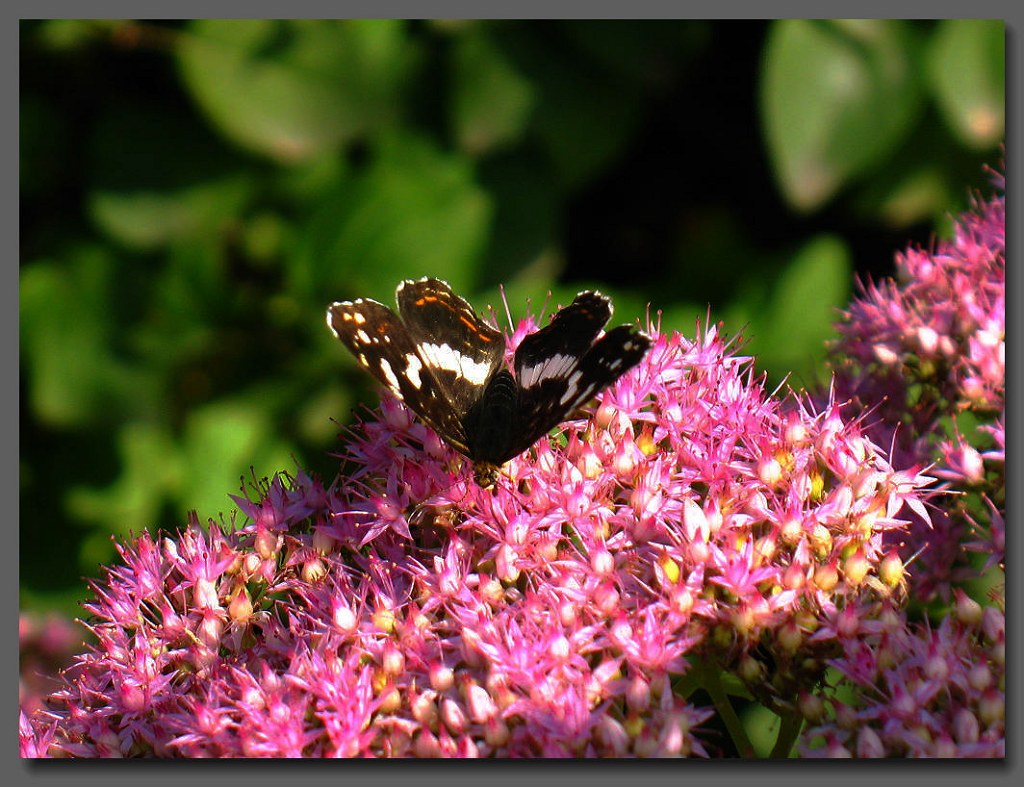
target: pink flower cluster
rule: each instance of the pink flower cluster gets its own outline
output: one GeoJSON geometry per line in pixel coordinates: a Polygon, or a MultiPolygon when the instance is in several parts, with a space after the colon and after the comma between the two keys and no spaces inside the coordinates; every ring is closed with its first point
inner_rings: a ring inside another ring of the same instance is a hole
{"type": "MultiPolygon", "coordinates": [[[[122,565],[110,568],[87,608],[97,644],[79,657],[46,711],[22,719],[22,755],[91,756],[708,756],[753,753],[723,687],[737,676],[760,701],[780,714],[807,715],[800,692],[817,683],[853,625],[868,626],[904,597],[905,567],[885,536],[904,527],[904,510],[926,519],[927,475],[896,470],[856,422],[844,421],[834,401],[817,411],[805,400],[783,402],[763,390],[750,365],[712,326],[692,341],[651,328],[654,345],[640,366],[599,397],[599,407],[508,464],[494,489],[477,488],[464,461],[392,399],[383,400],[379,415],[357,425],[343,447],[343,472],[328,489],[307,476],[269,482],[254,501],[237,499],[249,522],[231,533],[213,523],[156,540],[146,535],[121,548],[122,565]],[[712,713],[721,714],[734,740],[702,734],[712,713]],[[697,674],[715,705],[699,708],[689,696],[697,674]]],[[[510,351],[534,325],[528,319],[512,335],[510,351]]]]}
{"type": "Polygon", "coordinates": [[[905,615],[893,610],[844,639],[846,654],[834,664],[854,689],[855,703],[831,700],[831,720],[804,733],[806,756],[877,758],[881,757],[984,758],[1005,758],[1005,616],[995,607],[984,608],[957,589],[955,610],[934,630],[928,625],[908,625],[905,615]]]}
{"type": "Polygon", "coordinates": [[[1002,175],[993,176],[999,194],[990,200],[976,200],[972,210],[958,218],[952,240],[939,242],[933,250],[914,249],[896,257],[897,279],[867,284],[838,327],[842,337],[835,347],[835,397],[851,399],[856,407],[869,411],[867,433],[880,445],[893,445],[893,461],[900,466],[935,466],[934,473],[955,496],[942,500],[942,510],[929,524],[916,520],[901,555],[920,553],[914,572],[914,594],[927,599],[937,594],[948,600],[952,585],[978,573],[968,560],[971,551],[989,556],[983,570],[1004,565],[1005,453],[1005,211],[1002,175]]]}
{"type": "Polygon", "coordinates": [[[832,662],[856,697],[854,705],[840,701],[838,691],[820,704],[818,725],[804,735],[804,753],[838,757],[1005,757],[1005,646],[1002,577],[1004,567],[1005,257],[1004,202],[1000,195],[958,219],[954,240],[938,244],[934,252],[911,251],[897,259],[901,281],[870,285],[850,309],[842,326],[836,388],[863,408],[874,408],[864,419],[874,440],[890,440],[902,463],[935,464],[931,472],[944,481],[929,524],[915,521],[900,554],[917,553],[909,568],[911,595],[918,600],[949,598],[953,607],[935,623],[909,620],[907,611],[894,609],[869,625],[856,625],[842,641],[844,654],[832,662]],[[994,606],[983,608],[957,585],[984,573],[992,577],[994,606]],[[987,561],[970,560],[972,552],[985,554],[987,561]]]}

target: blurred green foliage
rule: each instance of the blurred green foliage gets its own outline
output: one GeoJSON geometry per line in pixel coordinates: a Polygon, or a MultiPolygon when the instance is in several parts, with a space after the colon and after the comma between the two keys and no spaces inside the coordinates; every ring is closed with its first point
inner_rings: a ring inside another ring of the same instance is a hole
{"type": "Polygon", "coordinates": [[[882,274],[907,241],[926,242],[985,180],[982,163],[998,164],[1004,129],[1004,34],[1002,22],[801,21],[757,22],[200,21],[48,20],[21,23],[21,573],[24,605],[57,606],[113,555],[109,535],[182,524],[188,508],[216,517],[243,481],[300,465],[332,477],[334,436],[359,402],[375,403],[376,391],[323,325],[327,302],[366,295],[390,302],[399,279],[428,275],[444,278],[482,309],[493,304],[504,322],[500,284],[516,317],[596,284],[612,294],[622,322],[660,312],[662,329],[692,333],[697,318],[725,319],[727,333],[744,332],[771,380],[814,381],[835,313],[850,297],[854,272],[882,274]]]}

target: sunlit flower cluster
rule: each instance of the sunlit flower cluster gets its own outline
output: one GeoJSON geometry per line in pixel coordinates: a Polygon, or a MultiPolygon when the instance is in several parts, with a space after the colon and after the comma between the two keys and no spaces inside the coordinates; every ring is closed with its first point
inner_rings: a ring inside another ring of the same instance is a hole
{"type": "Polygon", "coordinates": [[[1004,568],[1005,450],[1005,249],[1003,197],[998,196],[959,218],[953,240],[939,244],[933,252],[913,251],[897,258],[900,281],[870,285],[850,309],[841,327],[836,388],[871,413],[864,418],[873,439],[891,442],[901,464],[935,464],[929,472],[943,480],[929,524],[915,521],[900,554],[916,553],[909,570],[911,595],[918,601],[942,598],[951,606],[943,615],[908,620],[908,610],[894,608],[869,625],[858,624],[842,639],[843,655],[831,662],[842,679],[821,701],[815,727],[804,734],[803,745],[806,754],[835,757],[1005,757],[1005,646],[1002,574],[1004,568]],[[958,585],[981,577],[992,587],[984,608],[958,585]],[[853,701],[841,701],[844,690],[852,691],[853,701]]]}
{"type": "MultiPolygon", "coordinates": [[[[22,718],[22,753],[67,756],[713,756],[752,753],[741,729],[732,725],[726,678],[739,678],[758,700],[780,714],[807,714],[799,699],[821,679],[829,660],[839,657],[852,620],[866,627],[905,596],[906,569],[885,535],[904,528],[903,511],[925,519],[928,475],[898,469],[831,400],[823,407],[766,393],[747,359],[710,326],[692,341],[650,328],[654,344],[641,365],[600,396],[598,406],[507,465],[493,490],[477,487],[467,464],[393,399],[356,427],[342,445],[342,472],[328,488],[302,473],[287,481],[277,477],[238,505],[248,522],[236,530],[193,520],[182,533],[128,543],[86,607],[97,644],[79,657],[45,712],[22,718]],[[733,740],[702,733],[715,712],[724,718],[733,740]]],[[[535,324],[526,319],[510,338],[510,351],[535,324]]]]}
{"type": "Polygon", "coordinates": [[[1005,452],[1005,211],[1002,175],[993,176],[998,195],[988,200],[976,200],[972,210],[958,217],[952,240],[938,242],[932,250],[912,249],[896,257],[897,279],[866,284],[838,327],[842,337],[835,347],[836,397],[851,399],[855,406],[868,411],[867,432],[879,445],[892,446],[894,464],[902,467],[935,465],[934,472],[955,495],[944,499],[931,524],[915,521],[901,555],[920,553],[915,566],[914,593],[924,598],[938,594],[949,600],[951,586],[979,571],[967,563],[968,551],[984,553],[989,559],[982,570],[1004,565],[1005,452]]]}

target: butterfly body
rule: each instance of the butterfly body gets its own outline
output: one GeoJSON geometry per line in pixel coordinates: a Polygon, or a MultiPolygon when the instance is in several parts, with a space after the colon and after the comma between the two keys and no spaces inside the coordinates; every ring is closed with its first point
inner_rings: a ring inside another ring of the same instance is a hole
{"type": "Polygon", "coordinates": [[[581,292],[571,304],[557,312],[549,324],[524,338],[514,353],[512,374],[506,367],[504,334],[482,320],[444,281],[429,278],[402,282],[396,290],[397,312],[371,299],[334,303],[328,309],[327,324],[366,370],[408,406],[448,444],[474,462],[474,477],[481,486],[492,486],[501,465],[530,448],[541,437],[570,416],[581,405],[639,362],[650,346],[650,338],[629,325],[620,326],[597,338],[612,313],[610,299],[594,291],[581,292]]]}

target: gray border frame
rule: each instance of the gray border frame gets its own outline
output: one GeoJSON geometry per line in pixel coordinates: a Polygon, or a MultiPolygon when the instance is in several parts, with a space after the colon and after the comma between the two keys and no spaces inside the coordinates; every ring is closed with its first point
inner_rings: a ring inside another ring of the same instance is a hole
{"type": "MultiPolygon", "coordinates": [[[[45,784],[74,780],[78,785],[145,779],[147,785],[177,784],[185,774],[227,784],[276,784],[284,778],[283,768],[302,768],[301,779],[308,783],[370,778],[376,783],[411,781],[418,785],[513,784],[544,777],[596,787],[635,779],[650,784],[677,784],[683,781],[724,785],[755,778],[762,787],[817,783],[825,775],[834,784],[861,784],[866,777],[907,784],[1010,783],[1021,776],[1021,682],[1015,670],[1007,679],[1007,758],[1005,763],[986,762],[856,763],[729,761],[601,765],[553,762],[409,765],[402,763],[289,764],[251,765],[243,762],[226,766],[201,762],[147,764],[139,760],[122,770],[103,764],[18,761],[15,780],[45,784]]],[[[516,3],[457,0],[371,2],[367,0],[294,0],[285,6],[263,0],[242,4],[185,1],[155,4],[110,0],[85,4],[67,0],[15,1],[3,7],[15,11],[4,49],[4,92],[19,96],[19,18],[76,17],[116,18],[269,17],[546,18],[774,18],[793,17],[920,18],[1003,18],[1007,25],[1007,140],[1020,139],[1020,33],[1024,12],[1020,3],[1009,0],[974,0],[970,3],[865,0],[823,3],[812,0],[673,2],[666,0],[632,0],[627,4],[596,0],[584,5],[566,0],[520,0],[516,3]]],[[[1022,175],[1018,148],[1009,145],[1006,156],[1008,243],[1008,391],[1008,469],[1011,489],[1023,489],[1017,457],[1022,435],[1019,415],[1021,318],[1016,309],[1024,296],[1019,244],[1021,215],[1015,189],[1022,175]]],[[[0,439],[7,448],[2,482],[13,487],[7,500],[17,500],[17,421],[18,393],[16,376],[6,375],[2,387],[5,414],[0,439]]],[[[11,137],[3,177],[11,207],[3,212],[6,239],[18,239],[18,113],[12,111],[3,125],[4,135],[11,137]]],[[[17,272],[12,265],[11,285],[1,290],[14,304],[2,312],[9,328],[2,331],[4,356],[18,363],[17,272]]],[[[1013,571],[1007,575],[1009,659],[1019,665],[1020,583],[1013,571]]],[[[1008,563],[1022,566],[1021,516],[1017,498],[1011,493],[1008,505],[1008,563]]],[[[18,600],[18,550],[7,549],[3,558],[9,599],[18,600]]],[[[9,732],[4,741],[10,756],[17,757],[15,699],[4,703],[9,732]]],[[[9,676],[17,670],[16,637],[3,658],[14,661],[9,676]]],[[[16,621],[16,605],[4,615],[5,630],[12,631],[16,621]]],[[[17,260],[18,248],[9,251],[17,260]]]]}

